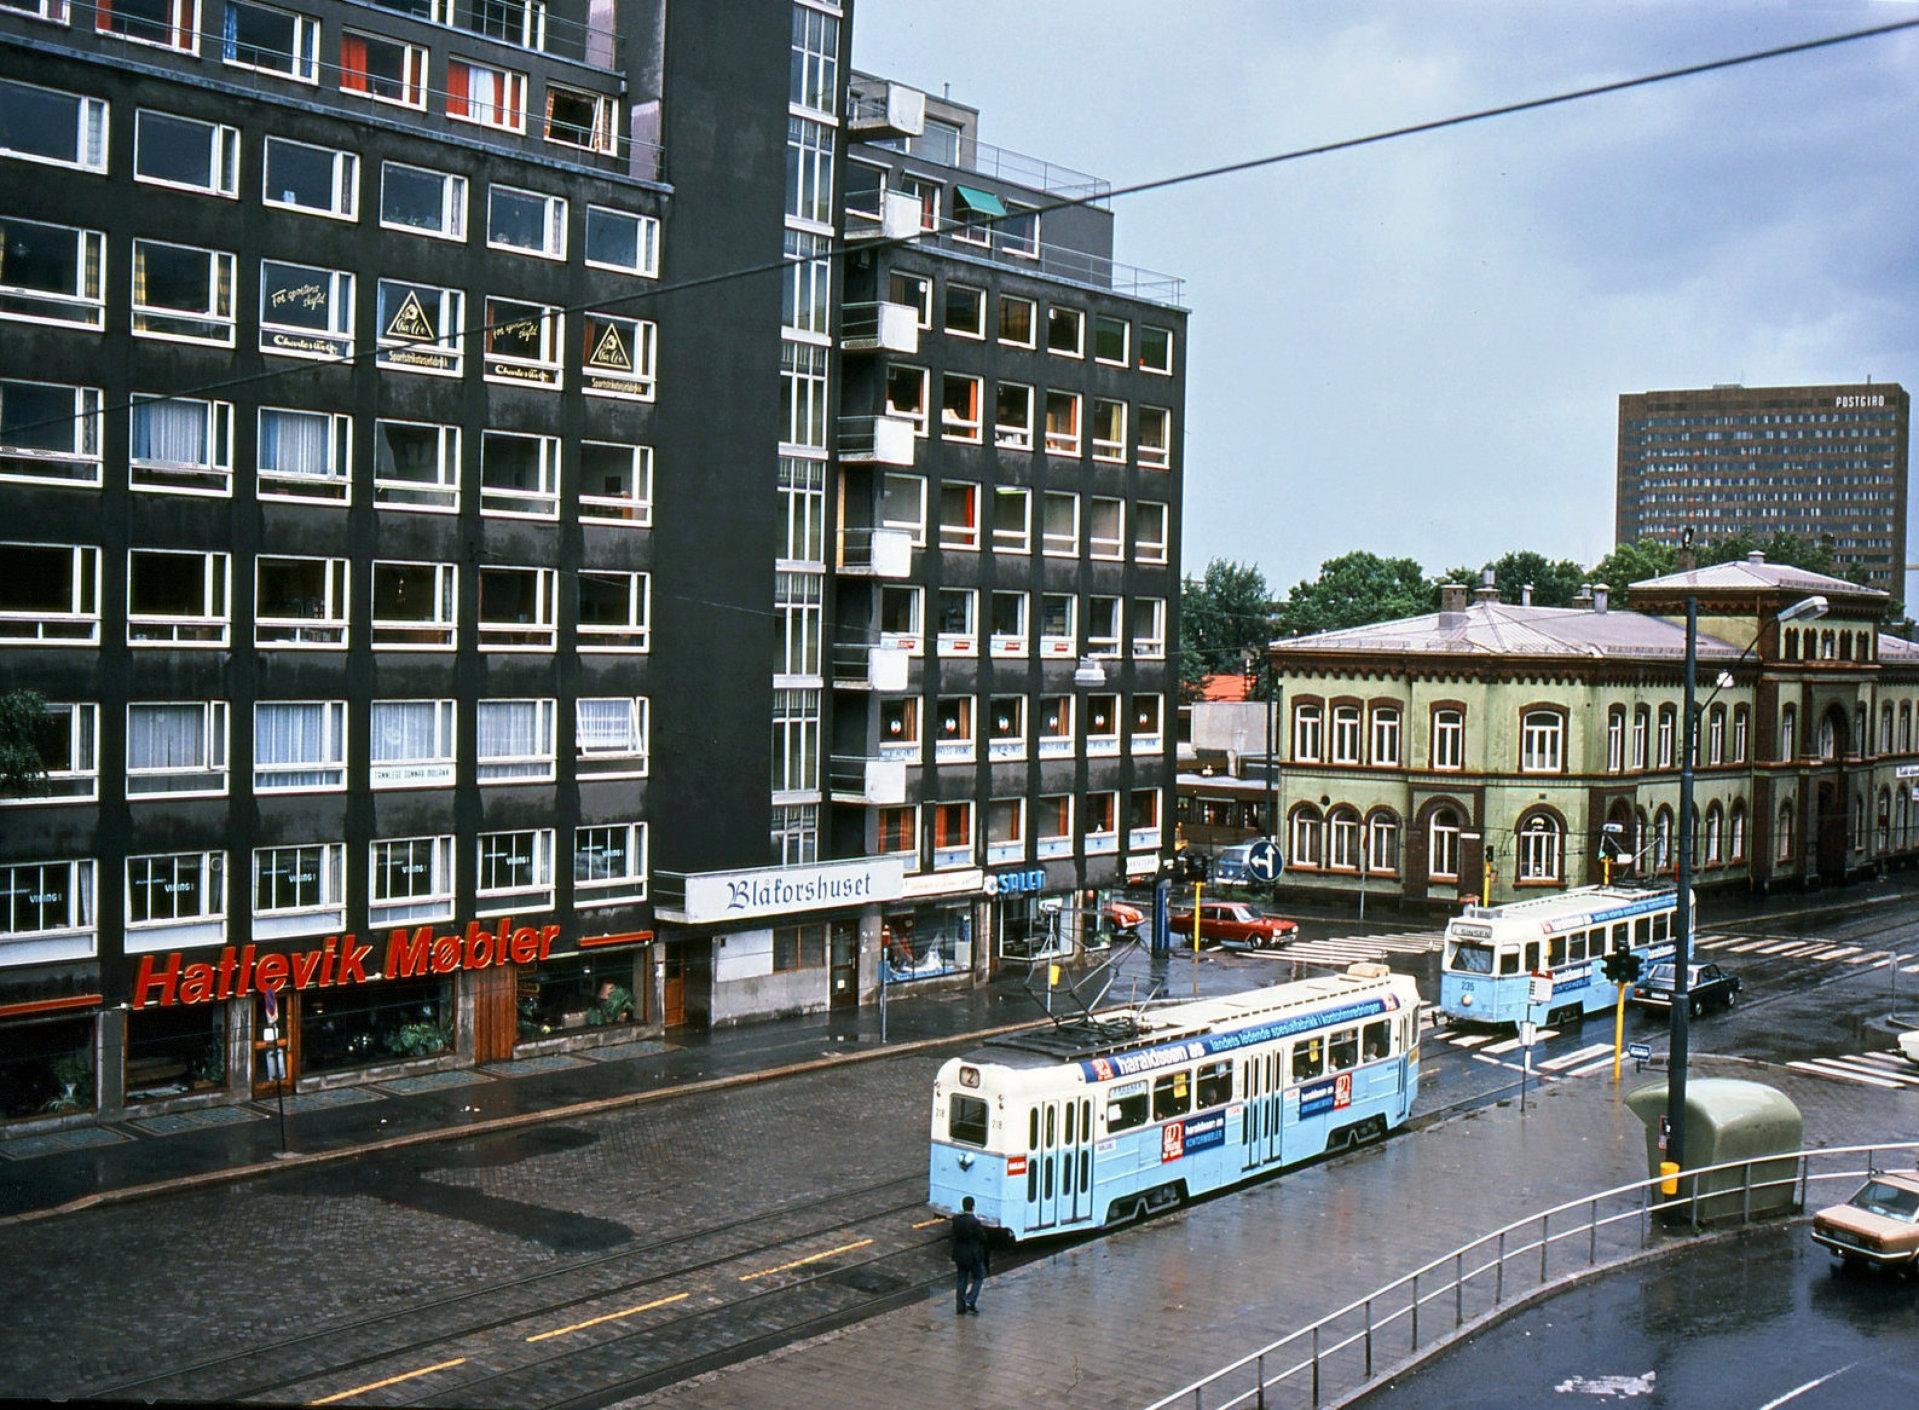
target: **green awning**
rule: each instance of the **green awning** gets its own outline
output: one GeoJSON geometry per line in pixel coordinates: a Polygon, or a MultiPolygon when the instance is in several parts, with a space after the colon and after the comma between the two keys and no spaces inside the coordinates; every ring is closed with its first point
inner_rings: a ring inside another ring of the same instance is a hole
{"type": "Polygon", "coordinates": [[[988,192],[960,184],[955,187],[957,198],[968,210],[991,217],[1005,217],[1008,213],[1000,198],[988,192]]]}

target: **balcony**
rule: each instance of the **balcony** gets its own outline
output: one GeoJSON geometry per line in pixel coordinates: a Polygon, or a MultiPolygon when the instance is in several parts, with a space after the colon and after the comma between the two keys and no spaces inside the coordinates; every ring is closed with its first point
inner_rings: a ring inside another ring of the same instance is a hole
{"type": "Polygon", "coordinates": [[[1157,852],[1161,845],[1162,839],[1161,829],[1157,824],[1149,827],[1135,827],[1130,829],[1128,835],[1128,850],[1135,853],[1142,852],[1157,852]]]}
{"type": "MultiPolygon", "coordinates": [[[[1183,278],[1027,238],[1006,238],[996,226],[986,230],[942,217],[937,230],[925,231],[914,247],[960,258],[1018,270],[1027,274],[1175,308],[1183,306],[1183,278]]],[[[874,237],[879,232],[867,222],[848,223],[847,238],[874,237]]],[[[919,222],[919,209],[914,206],[914,226],[919,222]]]]}
{"type": "Polygon", "coordinates": [[[837,688],[896,693],[907,690],[909,657],[907,650],[888,644],[855,643],[836,646],[833,663],[833,683],[837,688]]]}
{"type": "Polygon", "coordinates": [[[906,764],[899,759],[833,755],[830,759],[829,780],[833,801],[876,806],[898,806],[906,802],[906,764]]]}
{"type": "Polygon", "coordinates": [[[379,7],[519,49],[543,53],[609,71],[617,71],[621,61],[619,38],[610,30],[551,12],[544,0],[372,0],[379,7]]]}
{"type": "Polygon", "coordinates": [[[848,528],[841,531],[838,558],[839,572],[847,576],[902,579],[910,575],[912,544],[911,536],[906,530],[862,528],[848,528]]]}
{"type": "Polygon", "coordinates": [[[839,458],[842,464],[911,467],[915,459],[915,438],[913,424],[904,418],[881,415],[843,417],[839,418],[839,458]]]}
{"type": "Polygon", "coordinates": [[[886,82],[877,91],[864,93],[848,92],[846,115],[849,133],[865,140],[918,136],[924,133],[926,94],[899,83],[886,82]]]}
{"type": "Polygon", "coordinates": [[[922,215],[919,200],[910,194],[896,191],[875,191],[848,194],[845,211],[849,217],[861,217],[845,221],[845,238],[850,241],[871,240],[903,241],[912,239],[922,228],[922,215]]]}
{"type": "Polygon", "coordinates": [[[847,353],[882,351],[907,355],[916,355],[919,345],[918,311],[909,305],[885,301],[846,304],[842,312],[841,333],[841,349],[847,353]]]}
{"type": "Polygon", "coordinates": [[[1025,860],[1025,844],[1020,838],[1004,841],[989,840],[986,847],[987,865],[998,865],[1016,863],[1025,860]]]}
{"type": "Polygon", "coordinates": [[[1073,853],[1073,839],[1070,834],[1057,836],[1043,836],[1038,839],[1036,845],[1036,856],[1039,861],[1058,858],[1070,858],[1073,853]]]}

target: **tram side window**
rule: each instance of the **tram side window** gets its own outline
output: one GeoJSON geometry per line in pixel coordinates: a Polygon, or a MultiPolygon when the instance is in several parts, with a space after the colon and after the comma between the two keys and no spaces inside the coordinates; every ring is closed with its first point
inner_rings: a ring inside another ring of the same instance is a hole
{"type": "Polygon", "coordinates": [[[1519,953],[1517,948],[1507,947],[1501,949],[1499,953],[1499,974],[1504,975],[1511,975],[1519,973],[1519,953]]]}
{"type": "Polygon", "coordinates": [[[1352,1069],[1358,1065],[1359,1039],[1358,1029],[1345,1029],[1331,1036],[1329,1045],[1331,1069],[1336,1072],[1352,1069]]]}
{"type": "Polygon", "coordinates": [[[1201,1065],[1197,1070],[1195,1109],[1204,1109],[1225,1104],[1233,1098],[1233,1079],[1231,1063],[1226,1062],[1201,1065]]]}
{"type": "Polygon", "coordinates": [[[1524,949],[1525,972],[1532,973],[1538,972],[1540,965],[1540,945],[1538,941],[1526,942],[1524,949]]]}
{"type": "Polygon", "coordinates": [[[1324,1070],[1324,1054],[1323,1041],[1319,1036],[1301,1040],[1295,1043],[1292,1050],[1292,1076],[1295,1083],[1319,1077],[1324,1070]]]}
{"type": "Polygon", "coordinates": [[[1581,931],[1568,938],[1568,949],[1567,958],[1574,963],[1586,960],[1588,956],[1588,932],[1581,931]]]}
{"type": "Polygon", "coordinates": [[[1555,968],[1564,965],[1569,957],[1568,948],[1569,936],[1552,936],[1548,943],[1548,967],[1555,968]]]}
{"type": "Polygon", "coordinates": [[[1107,1129],[1109,1133],[1117,1133],[1143,1125],[1148,1118],[1149,1109],[1148,1094],[1142,1082],[1138,1087],[1127,1090],[1124,1094],[1115,1092],[1109,1101],[1106,1110],[1107,1129]]]}
{"type": "MultiPolygon", "coordinates": [[[[1651,917],[1651,926],[1652,942],[1656,944],[1671,940],[1671,913],[1661,912],[1651,917]]],[[[1638,931],[1643,922],[1635,922],[1635,930],[1638,931]]],[[[1635,934],[1636,943],[1641,940],[1641,935],[1635,934]]]]}
{"type": "Polygon", "coordinates": [[[1633,947],[1635,943],[1640,946],[1645,945],[1648,922],[1643,919],[1637,922],[1617,922],[1611,928],[1611,950],[1618,951],[1633,947]]]}
{"type": "Polygon", "coordinates": [[[1157,1121],[1183,1115],[1190,1110],[1192,1095],[1192,1074],[1183,1069],[1160,1076],[1155,1080],[1153,1090],[1153,1119],[1157,1121]]]}
{"type": "Polygon", "coordinates": [[[1461,941],[1455,944],[1450,968],[1458,972],[1490,975],[1493,971],[1493,950],[1488,946],[1461,941]]]}
{"type": "Polygon", "coordinates": [[[1391,1047],[1391,1031],[1390,1020],[1381,1019],[1367,1024],[1362,1031],[1362,1049],[1364,1061],[1371,1062],[1387,1057],[1391,1047]]]}
{"type": "Polygon", "coordinates": [[[985,1100],[956,1094],[950,1098],[949,1113],[949,1137],[956,1142],[983,1147],[987,1144],[988,1120],[988,1108],[985,1100]]]}

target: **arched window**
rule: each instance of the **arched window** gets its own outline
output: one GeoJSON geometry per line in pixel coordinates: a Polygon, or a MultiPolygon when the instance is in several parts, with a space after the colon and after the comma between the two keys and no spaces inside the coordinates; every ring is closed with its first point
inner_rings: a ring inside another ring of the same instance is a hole
{"type": "Polygon", "coordinates": [[[1626,721],[1624,706],[1614,706],[1609,710],[1607,728],[1607,771],[1616,773],[1623,770],[1625,763],[1626,721]]]}
{"type": "Polygon", "coordinates": [[[1650,827],[1648,815],[1643,807],[1635,810],[1633,841],[1634,870],[1638,871],[1646,867],[1647,851],[1650,841],[1650,827]]]}
{"type": "Polygon", "coordinates": [[[1675,735],[1676,713],[1675,707],[1668,705],[1660,707],[1658,718],[1657,753],[1657,768],[1669,768],[1673,766],[1675,759],[1675,735]]]}
{"type": "Polygon", "coordinates": [[[1876,812],[1876,851],[1883,854],[1891,850],[1892,843],[1891,828],[1891,796],[1889,788],[1881,787],[1878,794],[1876,812]]]}
{"type": "Polygon", "coordinates": [[[1865,851],[1869,840],[1867,834],[1866,797],[1862,792],[1854,792],[1852,799],[1852,807],[1851,840],[1854,851],[1865,851]]]}
{"type": "Polygon", "coordinates": [[[1655,814],[1654,822],[1652,852],[1653,869],[1655,874],[1662,874],[1672,869],[1674,864],[1673,841],[1673,819],[1671,809],[1662,805],[1655,814]]]}
{"type": "Polygon", "coordinates": [[[1360,762],[1361,714],[1359,706],[1349,704],[1333,706],[1330,757],[1332,763],[1354,765],[1360,762]]]}
{"type": "Polygon", "coordinates": [[[1829,660],[1836,659],[1836,639],[1834,631],[1830,629],[1825,629],[1820,633],[1818,657],[1822,660],[1829,660]]]}
{"type": "Polygon", "coordinates": [[[1560,882],[1563,878],[1563,831],[1555,818],[1543,813],[1535,813],[1520,825],[1517,838],[1518,880],[1522,882],[1560,882]]]}
{"type": "Polygon", "coordinates": [[[1729,861],[1736,865],[1745,861],[1746,807],[1743,800],[1734,803],[1730,812],[1727,852],[1729,861]]]}
{"type": "Polygon", "coordinates": [[[1882,704],[1880,714],[1879,747],[1878,752],[1883,755],[1892,753],[1894,745],[1894,711],[1891,702],[1882,704]]]}
{"type": "Polygon", "coordinates": [[[1400,762],[1401,714],[1397,707],[1374,707],[1371,713],[1371,763],[1375,766],[1397,767],[1400,762]]]}
{"type": "Polygon", "coordinates": [[[1723,863],[1722,848],[1723,814],[1719,804],[1715,801],[1708,806],[1704,820],[1704,866],[1715,867],[1723,863]]]}
{"type": "Polygon", "coordinates": [[[1562,770],[1564,758],[1565,721],[1559,712],[1550,710],[1527,711],[1522,718],[1520,768],[1524,773],[1557,773],[1562,770]]]}
{"type": "Polygon", "coordinates": [[[1792,860],[1794,849],[1794,808],[1789,800],[1781,805],[1777,821],[1775,854],[1777,863],[1786,863],[1792,860]]]}
{"type": "Polygon", "coordinates": [[[1288,865],[1299,869],[1318,869],[1322,864],[1323,822],[1317,809],[1308,803],[1296,807],[1290,815],[1288,865]]]}
{"type": "Polygon", "coordinates": [[[1789,703],[1781,709],[1778,758],[1782,762],[1789,762],[1795,759],[1797,754],[1796,737],[1797,714],[1795,706],[1789,703]]]}
{"type": "Polygon", "coordinates": [[[1457,880],[1459,873],[1461,820],[1457,811],[1449,807],[1440,807],[1433,812],[1429,820],[1428,851],[1428,874],[1434,879],[1457,880]]]}
{"type": "Polygon", "coordinates": [[[1378,810],[1367,819],[1364,843],[1368,871],[1372,873],[1398,874],[1399,866],[1399,837],[1400,827],[1398,817],[1389,810],[1378,810]]]}
{"type": "Polygon", "coordinates": [[[1853,640],[1854,634],[1848,631],[1843,631],[1838,634],[1839,642],[1839,659],[1849,661],[1853,658],[1853,640]]]}
{"type": "Polygon", "coordinates": [[[1799,648],[1799,629],[1790,627],[1785,629],[1783,642],[1782,655],[1785,659],[1796,659],[1799,648]]]}
{"type": "Polygon", "coordinates": [[[1707,759],[1710,764],[1717,765],[1725,762],[1725,733],[1726,715],[1724,706],[1715,704],[1709,713],[1707,727],[1707,759]]]}
{"type": "Polygon", "coordinates": [[[1832,713],[1828,712],[1819,724],[1817,758],[1829,760],[1835,757],[1837,750],[1836,729],[1832,713]]]}
{"type": "Polygon", "coordinates": [[[1447,708],[1434,711],[1432,721],[1431,767],[1435,769],[1458,770],[1464,768],[1464,730],[1463,711],[1447,708]]]}
{"type": "Polygon", "coordinates": [[[1327,866],[1332,869],[1345,870],[1358,870],[1360,854],[1360,819],[1356,810],[1347,806],[1333,808],[1327,819],[1327,866]]]}
{"type": "Polygon", "coordinates": [[[1851,740],[1850,752],[1860,755],[1868,753],[1870,749],[1869,718],[1866,705],[1862,702],[1857,705],[1854,714],[1854,725],[1851,740]]]}
{"type": "Polygon", "coordinates": [[[1748,759],[1750,710],[1744,705],[1737,705],[1733,711],[1732,762],[1743,763],[1748,759]]]}
{"type": "Polygon", "coordinates": [[[1912,748],[1912,708],[1910,702],[1901,702],[1899,709],[1899,751],[1903,753],[1910,752],[1912,748]]]}
{"type": "Polygon", "coordinates": [[[1630,751],[1630,768],[1636,771],[1645,769],[1648,761],[1648,749],[1650,730],[1650,712],[1647,706],[1641,705],[1634,711],[1630,751]]]}
{"type": "Polygon", "coordinates": [[[1323,709],[1319,704],[1302,702],[1294,706],[1292,756],[1296,762],[1318,762],[1322,758],[1324,722],[1323,709]]]}

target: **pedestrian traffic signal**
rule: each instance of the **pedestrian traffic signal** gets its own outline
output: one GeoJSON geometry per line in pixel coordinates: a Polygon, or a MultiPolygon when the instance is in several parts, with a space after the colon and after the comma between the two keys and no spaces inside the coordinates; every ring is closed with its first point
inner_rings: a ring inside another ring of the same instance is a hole
{"type": "Polygon", "coordinates": [[[1621,949],[1607,955],[1604,965],[1605,978],[1617,985],[1625,986],[1635,984],[1640,976],[1642,968],[1642,958],[1631,950],[1621,949]]]}

